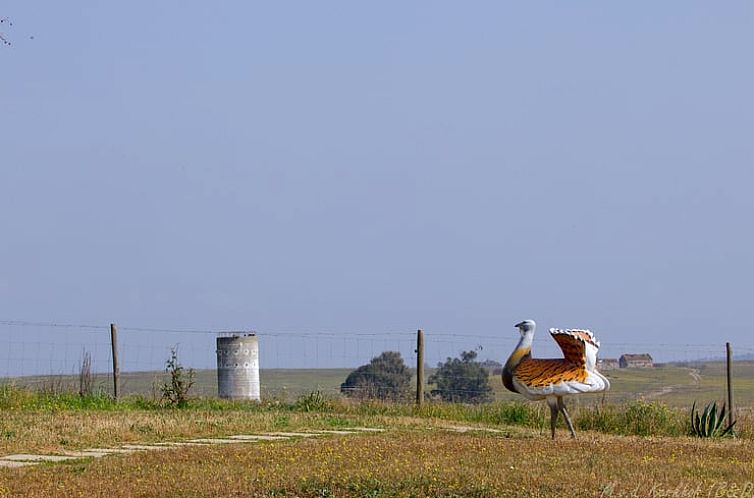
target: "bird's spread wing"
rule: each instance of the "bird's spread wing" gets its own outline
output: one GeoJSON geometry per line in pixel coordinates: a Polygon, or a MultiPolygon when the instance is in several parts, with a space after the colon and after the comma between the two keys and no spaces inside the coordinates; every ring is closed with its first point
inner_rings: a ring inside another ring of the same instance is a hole
{"type": "Polygon", "coordinates": [[[584,382],[587,376],[587,372],[583,365],[574,365],[559,359],[528,359],[521,362],[515,370],[515,378],[521,383],[530,388],[538,388],[560,383],[564,381],[571,381],[584,382]]]}
{"type": "Polygon", "coordinates": [[[596,357],[600,345],[590,330],[572,329],[563,330],[552,328],[550,333],[561,349],[567,362],[579,365],[586,365],[590,370],[594,368],[596,364],[596,357]]]}
{"type": "Polygon", "coordinates": [[[563,395],[602,391],[609,388],[609,383],[605,377],[595,371],[589,371],[584,363],[580,364],[575,364],[562,359],[535,359],[527,358],[519,364],[513,374],[512,382],[515,391],[531,399],[540,399],[552,395],[563,395]]]}

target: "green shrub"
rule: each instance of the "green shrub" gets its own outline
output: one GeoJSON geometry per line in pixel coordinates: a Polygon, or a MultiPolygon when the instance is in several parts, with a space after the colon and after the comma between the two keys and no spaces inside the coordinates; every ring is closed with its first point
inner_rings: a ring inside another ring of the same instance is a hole
{"type": "Polygon", "coordinates": [[[369,364],[363,365],[350,373],[340,387],[341,394],[358,399],[372,399],[398,401],[409,397],[411,384],[411,373],[399,352],[391,351],[386,351],[371,360],[369,364]]]}
{"type": "Polygon", "coordinates": [[[665,404],[639,401],[627,404],[625,412],[626,423],[629,429],[629,433],[632,434],[645,436],[661,434],[666,434],[670,432],[677,432],[676,428],[673,423],[673,417],[669,409],[665,404]]]}
{"type": "Polygon", "coordinates": [[[171,348],[171,356],[166,362],[166,367],[165,371],[170,374],[170,383],[164,383],[160,390],[162,394],[162,400],[171,406],[175,406],[181,408],[187,405],[189,398],[189,392],[194,383],[194,369],[185,370],[183,366],[178,362],[177,348],[171,348]]]}
{"type": "Polygon", "coordinates": [[[476,351],[463,351],[458,358],[449,358],[443,363],[438,363],[437,371],[428,378],[429,384],[436,384],[436,388],[431,391],[432,395],[437,396],[444,401],[468,403],[484,403],[491,402],[494,397],[493,390],[489,382],[489,372],[480,362],[476,361],[477,355],[476,351]]]}
{"type": "Polygon", "coordinates": [[[320,391],[314,391],[306,395],[300,396],[293,405],[293,409],[297,411],[308,412],[325,412],[330,411],[333,407],[332,402],[325,397],[320,391]]]}

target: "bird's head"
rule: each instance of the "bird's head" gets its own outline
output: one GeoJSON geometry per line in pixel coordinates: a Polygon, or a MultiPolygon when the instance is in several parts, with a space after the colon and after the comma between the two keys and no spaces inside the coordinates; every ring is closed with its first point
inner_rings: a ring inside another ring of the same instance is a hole
{"type": "Polygon", "coordinates": [[[525,320],[518,323],[514,326],[519,329],[520,333],[523,335],[528,332],[532,332],[535,330],[536,324],[533,320],[525,320]]]}

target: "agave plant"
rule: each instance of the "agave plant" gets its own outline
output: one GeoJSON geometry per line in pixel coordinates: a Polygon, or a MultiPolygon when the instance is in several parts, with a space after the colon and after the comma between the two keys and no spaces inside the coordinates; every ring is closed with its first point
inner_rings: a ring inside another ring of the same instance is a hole
{"type": "Polygon", "coordinates": [[[733,429],[735,421],[724,427],[726,412],[726,407],[724,403],[718,415],[716,402],[711,403],[706,405],[704,410],[700,416],[696,408],[696,401],[694,401],[691,413],[691,427],[690,432],[692,436],[705,438],[718,437],[733,435],[733,429]]]}

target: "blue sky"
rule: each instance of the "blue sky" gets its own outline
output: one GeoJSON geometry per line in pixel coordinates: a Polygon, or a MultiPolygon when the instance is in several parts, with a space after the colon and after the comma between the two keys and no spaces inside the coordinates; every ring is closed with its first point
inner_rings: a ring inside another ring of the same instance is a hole
{"type": "Polygon", "coordinates": [[[135,326],[335,332],[416,330],[516,336],[512,324],[531,317],[544,327],[591,327],[604,343],[752,343],[754,280],[754,167],[754,64],[754,6],[749,2],[504,3],[406,2],[81,2],[77,3],[6,1],[0,13],[15,21],[5,32],[14,45],[0,51],[0,319],[89,323],[119,322],[135,326]]]}

